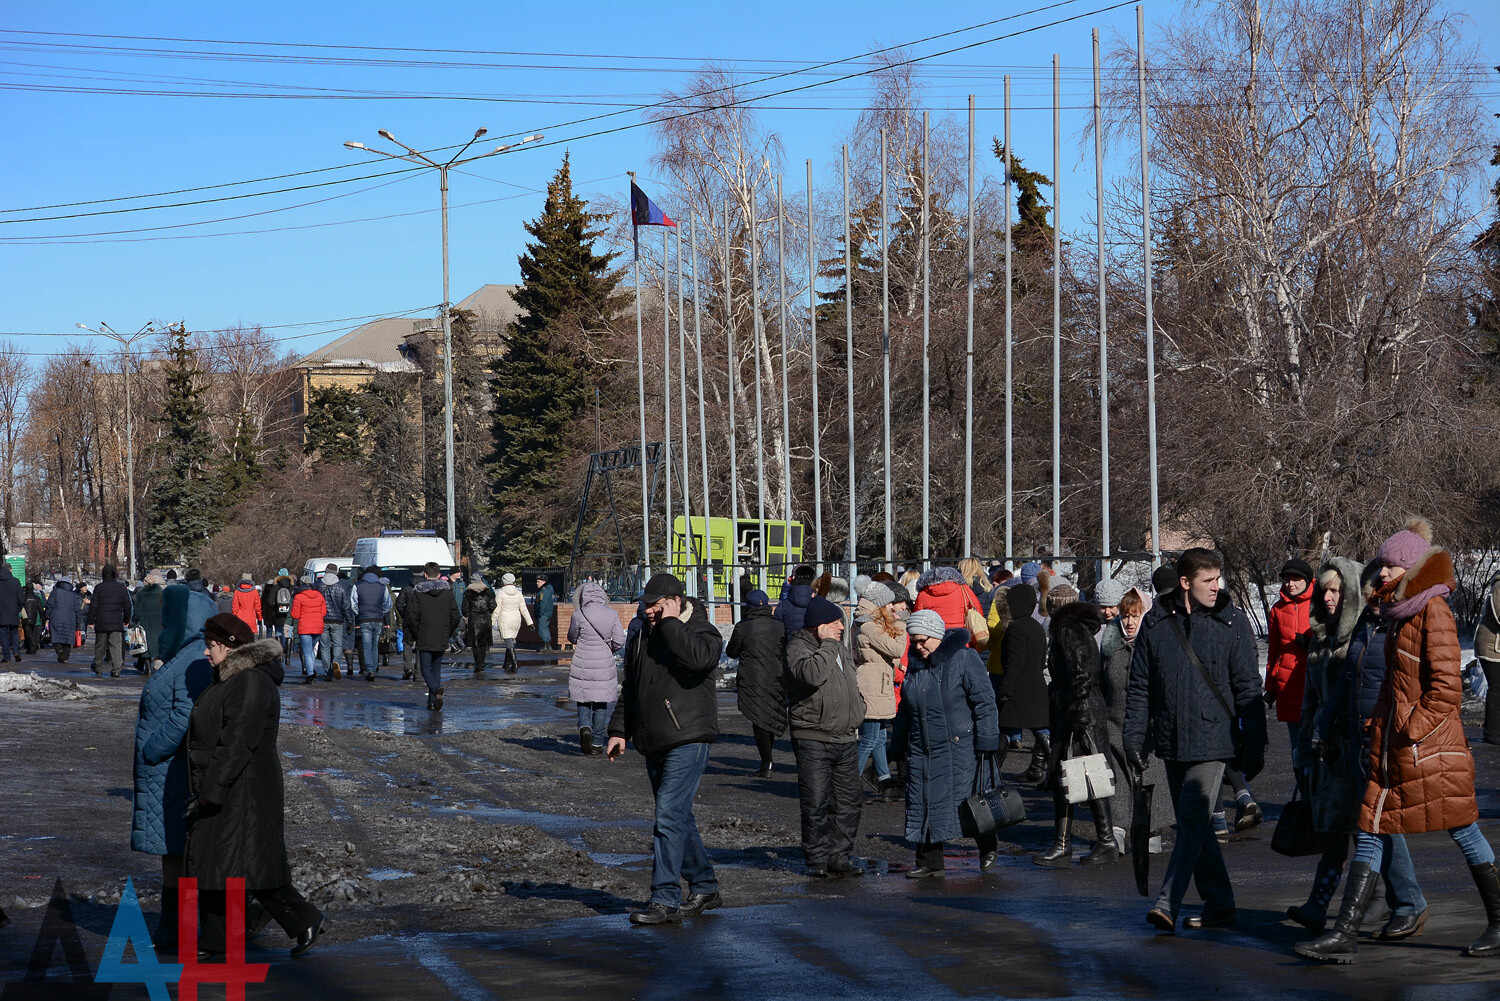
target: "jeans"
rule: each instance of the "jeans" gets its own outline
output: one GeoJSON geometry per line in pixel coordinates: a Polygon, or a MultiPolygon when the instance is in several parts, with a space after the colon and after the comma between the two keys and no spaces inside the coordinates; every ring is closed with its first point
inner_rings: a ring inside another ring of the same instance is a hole
{"type": "Polygon", "coordinates": [[[0,626],[0,659],[5,659],[13,657],[19,657],[20,651],[19,626],[0,626]]]}
{"type": "Polygon", "coordinates": [[[364,657],[364,672],[371,674],[378,673],[379,661],[378,643],[383,624],[379,621],[368,621],[359,623],[359,637],[364,657]]]}
{"type": "Polygon", "coordinates": [[[890,778],[890,769],[886,752],[887,733],[886,728],[886,721],[866,719],[861,725],[859,731],[857,773],[862,774],[867,760],[873,758],[877,781],[882,781],[890,778]]]}
{"type": "Polygon", "coordinates": [[[792,741],[797,763],[801,816],[802,845],[808,869],[819,869],[831,862],[847,860],[852,850],[861,815],[860,774],[856,766],[859,745],[853,741],[838,743],[794,737],[792,741]]]}
{"type": "Polygon", "coordinates": [[[1289,735],[1290,745],[1294,774],[1300,774],[1302,765],[1297,755],[1297,750],[1299,743],[1301,722],[1285,722],[1289,735]]]}
{"type": "Polygon", "coordinates": [[[612,714],[613,704],[604,702],[579,702],[577,706],[578,728],[588,728],[602,739],[607,733],[609,721],[612,714]]]}
{"type": "Polygon", "coordinates": [[[332,671],[339,662],[340,651],[342,647],[344,638],[344,626],[342,622],[325,622],[321,650],[323,666],[325,674],[332,675],[332,671]]]}
{"type": "Polygon", "coordinates": [[[1169,860],[1156,906],[1175,918],[1191,880],[1204,900],[1204,914],[1222,914],[1235,909],[1233,891],[1220,846],[1212,830],[1211,813],[1223,779],[1224,763],[1216,761],[1191,763],[1168,761],[1165,765],[1169,789],[1176,814],[1177,838],[1169,860]]]}
{"type": "Polygon", "coordinates": [[[100,671],[107,659],[109,661],[111,673],[117,672],[123,668],[123,631],[111,630],[109,631],[96,631],[93,666],[96,673],[100,671]]]}
{"type": "MultiPolygon", "coordinates": [[[[1497,857],[1476,822],[1462,827],[1451,828],[1448,832],[1463,853],[1466,863],[1471,867],[1494,862],[1497,857]]],[[[1373,869],[1380,869],[1384,862],[1386,842],[1384,837],[1361,831],[1356,834],[1355,861],[1367,863],[1373,869]]]]}
{"type": "Polygon", "coordinates": [[[435,696],[441,686],[441,671],[445,650],[431,651],[422,650],[418,652],[421,675],[428,688],[429,696],[435,696]]]}
{"type": "Polygon", "coordinates": [[[320,634],[299,634],[300,651],[303,675],[311,676],[316,673],[315,648],[320,634]]]}
{"type": "Polygon", "coordinates": [[[674,909],[680,905],[682,898],[682,880],[686,878],[692,893],[717,893],[718,882],[697,828],[692,805],[708,760],[710,745],[702,742],[692,742],[646,758],[648,778],[655,798],[653,838],[653,870],[650,902],[674,909]]]}

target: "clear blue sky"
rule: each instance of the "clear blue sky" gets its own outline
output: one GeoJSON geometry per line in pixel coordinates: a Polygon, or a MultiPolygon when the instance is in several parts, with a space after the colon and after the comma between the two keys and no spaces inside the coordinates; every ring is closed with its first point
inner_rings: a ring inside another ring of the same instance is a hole
{"type": "MultiPolygon", "coordinates": [[[[0,168],[0,210],[142,194],[355,163],[370,174],[381,166],[341,147],[346,138],[375,144],[381,127],[419,148],[461,141],[485,125],[488,142],[545,129],[549,141],[641,120],[633,111],[591,126],[558,127],[560,122],[653,101],[664,89],[682,85],[701,60],[733,61],[748,78],[949,31],[1041,5],[964,2],[918,6],[893,2],[703,4],[302,3],[9,4],[0,29],[221,40],[583,54],[610,58],[325,51],[338,59],[482,63],[479,67],[319,64],[310,50],[0,33],[0,86],[248,93],[414,92],[508,97],[515,101],[245,98],[0,90],[9,143],[0,168]],[[175,58],[167,54],[57,48],[61,45],[234,52],[236,59],[175,58]],[[299,62],[246,60],[243,53],[277,52],[299,62]]],[[[313,227],[224,237],[0,246],[0,332],[70,332],[79,321],[133,331],[148,320],[184,320],[194,329],[261,323],[288,337],[323,328],[280,326],[430,306],[441,298],[437,212],[345,225],[320,225],[435,208],[437,178],[428,172],[367,191],[374,181],[188,207],[0,226],[0,236],[33,238],[168,226],[283,209],[250,218],[125,235],[132,238],[313,227]]],[[[1087,115],[1090,27],[1134,36],[1134,8],[1124,8],[942,58],[926,72],[933,109],[961,109],[972,91],[983,109],[1000,104],[1001,73],[1014,74],[1016,144],[1031,164],[1050,171],[1050,55],[1062,55],[1066,130],[1063,221],[1075,225],[1093,196],[1092,164],[1080,161],[1072,135],[1087,115]]],[[[489,159],[453,179],[452,203],[452,220],[452,291],[455,301],[485,282],[516,282],[523,220],[534,216],[564,147],[554,146],[489,159]]],[[[782,134],[790,172],[811,156],[820,181],[866,92],[858,80],[772,101],[763,122],[782,134]]],[[[575,180],[586,193],[622,195],[629,168],[648,175],[649,133],[638,128],[570,143],[575,180]]],[[[1084,1],[918,47],[924,53],[1107,6],[1107,0],[1084,1]]],[[[1500,13],[1493,2],[1466,0],[1453,8],[1473,19],[1469,31],[1490,64],[1500,61],[1500,13]]],[[[0,216],[3,220],[150,204],[128,201],[0,216]]],[[[56,351],[59,338],[27,337],[18,340],[28,352],[56,351]]],[[[259,188],[311,183],[354,175],[335,170],[259,188]]],[[[980,111],[980,137],[1000,131],[1000,113],[980,111]]],[[[159,201],[188,200],[254,191],[255,187],[212,190],[159,201]]],[[[1152,21],[1172,17],[1177,5],[1147,4],[1148,38],[1152,21]]],[[[311,350],[334,334],[287,341],[288,349],[311,350]]]]}

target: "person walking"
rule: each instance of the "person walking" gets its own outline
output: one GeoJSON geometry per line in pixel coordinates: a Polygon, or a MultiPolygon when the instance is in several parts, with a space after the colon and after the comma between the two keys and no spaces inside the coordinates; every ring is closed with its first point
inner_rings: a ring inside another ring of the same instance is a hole
{"type": "MultiPolygon", "coordinates": [[[[1101,667],[1099,686],[1106,710],[1105,727],[1109,746],[1104,752],[1115,775],[1116,792],[1109,805],[1117,835],[1117,843],[1123,847],[1123,832],[1131,830],[1134,818],[1134,791],[1142,784],[1164,789],[1167,785],[1164,768],[1159,758],[1151,756],[1145,776],[1138,775],[1129,766],[1124,753],[1124,726],[1131,665],[1136,639],[1145,616],[1154,603],[1140,588],[1131,587],[1118,600],[1116,617],[1106,624],[1100,642],[1101,667]]],[[[1164,823],[1158,826],[1163,830],[1169,825],[1164,823]]]]}
{"type": "Polygon", "coordinates": [[[1256,661],[1256,642],[1248,619],[1221,586],[1223,560],[1215,552],[1197,547],[1186,550],[1176,563],[1180,586],[1147,612],[1133,652],[1124,731],[1126,761],[1139,774],[1146,770],[1146,755],[1153,752],[1164,761],[1177,823],[1177,836],[1157,900],[1147,914],[1147,922],[1162,931],[1175,932],[1177,917],[1190,882],[1195,882],[1205,901],[1201,915],[1183,920],[1186,928],[1219,927],[1235,921],[1234,893],[1220,846],[1212,830],[1211,815],[1226,761],[1235,760],[1251,779],[1263,768],[1266,743],[1264,704],[1256,661]]]}
{"type": "Polygon", "coordinates": [[[24,611],[24,599],[21,585],[7,561],[0,559],[0,663],[9,660],[20,662],[20,633],[24,611]]]}
{"type": "Polygon", "coordinates": [[[304,575],[298,588],[294,593],[289,615],[297,634],[304,684],[314,684],[316,672],[316,647],[325,630],[327,611],[327,604],[323,592],[313,585],[313,578],[309,575],[304,575]]]}
{"type": "Polygon", "coordinates": [[[366,682],[372,682],[379,669],[379,639],[385,618],[393,606],[393,600],[389,591],[380,580],[377,567],[369,566],[351,589],[351,607],[359,632],[359,641],[362,654],[362,672],[366,682]]]}
{"type": "Polygon", "coordinates": [[[137,591],[133,603],[132,625],[139,627],[144,634],[147,651],[137,659],[137,669],[144,675],[160,667],[164,659],[160,654],[159,635],[163,627],[164,578],[159,572],[154,570],[147,574],[144,585],[137,591]]]}
{"type": "Polygon", "coordinates": [[[40,648],[46,620],[46,604],[34,581],[28,581],[23,591],[23,625],[25,650],[29,654],[36,654],[40,648]]]}
{"type": "Polygon", "coordinates": [[[574,610],[566,637],[573,650],[569,672],[569,696],[577,705],[580,750],[586,755],[603,753],[604,744],[595,742],[595,735],[606,736],[619,686],[615,655],[626,645],[625,631],[602,586],[591,579],[580,586],[573,595],[574,610]]]}
{"type": "Polygon", "coordinates": [[[537,592],[535,601],[536,607],[536,627],[543,652],[555,649],[553,641],[553,617],[556,607],[556,591],[545,578],[538,576],[536,580],[537,592]]]}
{"type": "Polygon", "coordinates": [[[1269,611],[1268,636],[1268,658],[1265,683],[1267,702],[1275,706],[1277,719],[1286,724],[1293,753],[1294,770],[1298,768],[1297,749],[1299,745],[1298,730],[1301,718],[1307,658],[1303,639],[1311,624],[1313,570],[1302,558],[1292,558],[1281,567],[1281,595],[1269,611]]]}
{"type": "Polygon", "coordinates": [[[463,606],[461,613],[465,622],[464,639],[471,651],[473,659],[475,678],[482,678],[487,664],[488,653],[493,643],[494,632],[492,618],[497,605],[496,593],[482,578],[479,574],[475,573],[463,593],[463,606]]]}
{"type": "MultiPolygon", "coordinates": [[[[1108,749],[1107,712],[1098,683],[1100,649],[1095,638],[1106,621],[1099,606],[1074,600],[1053,606],[1049,642],[1051,680],[1048,686],[1049,729],[1057,738],[1052,745],[1043,786],[1053,790],[1054,836],[1050,849],[1031,858],[1039,867],[1066,868],[1072,864],[1071,829],[1072,809],[1061,779],[1063,761],[1075,755],[1103,754],[1108,749]]],[[[1120,858],[1108,796],[1087,802],[1096,828],[1096,840],[1090,851],[1078,860],[1082,866],[1117,862],[1120,858]]],[[[1055,600],[1061,588],[1052,591],[1055,600]]]]}
{"type": "Polygon", "coordinates": [[[827,598],[813,596],[806,610],[803,627],[787,639],[785,674],[792,742],[797,763],[803,852],[809,878],[838,878],[863,876],[864,869],[850,858],[861,812],[860,780],[857,766],[859,730],[866,714],[851,653],[842,641],[845,629],[842,610],[827,598]]]}
{"type": "Polygon", "coordinates": [[[283,764],[277,745],[283,672],[278,641],[255,638],[254,630],[236,615],[219,613],[208,619],[203,628],[206,656],[212,666],[214,680],[199,697],[190,717],[187,747],[192,798],[184,811],[187,832],[186,874],[197,879],[199,896],[199,960],[212,960],[226,951],[227,880],[242,877],[245,891],[253,895],[294,941],[291,956],[305,955],[328,925],[325,917],[294,888],[285,843],[283,764]]]}
{"type": "Polygon", "coordinates": [[[876,794],[883,798],[892,794],[898,786],[892,776],[886,749],[889,735],[898,707],[895,679],[908,644],[905,628],[893,611],[896,596],[885,583],[869,581],[861,591],[854,621],[856,674],[865,709],[865,717],[860,726],[857,771],[863,775],[867,760],[873,763],[876,794]]]}
{"type": "Polygon", "coordinates": [[[502,577],[502,586],[496,594],[496,608],[493,614],[493,626],[505,648],[503,668],[506,673],[515,673],[518,668],[516,652],[516,639],[519,634],[523,621],[528,625],[534,625],[532,616],[513,573],[507,572],[502,577]]]}
{"type": "Polygon", "coordinates": [[[340,579],[336,564],[329,563],[321,579],[321,590],[326,606],[323,633],[321,639],[321,655],[325,680],[331,682],[341,678],[340,656],[344,645],[346,624],[353,618],[352,601],[345,581],[340,579]]]}
{"type": "Polygon", "coordinates": [[[295,584],[286,568],[280,568],[276,577],[266,583],[262,590],[262,616],[268,636],[278,639],[283,645],[283,663],[290,663],[291,648],[295,638],[295,625],[291,619],[291,607],[295,594],[295,584]]]}
{"type": "Polygon", "coordinates": [[[1387,670],[1369,726],[1369,768],[1343,901],[1334,927],[1320,938],[1296,945],[1294,952],[1307,958],[1338,963],[1353,963],[1357,950],[1356,937],[1376,889],[1375,876],[1382,868],[1386,847],[1378,835],[1447,831],[1464,856],[1487,915],[1487,928],[1467,949],[1468,956],[1500,957],[1500,875],[1493,850],[1478,824],[1474,761],[1461,723],[1462,669],[1457,625],[1446,598],[1457,587],[1451,558],[1446,550],[1432,545],[1432,528],[1426,521],[1414,518],[1379,547],[1379,584],[1371,598],[1389,631],[1385,646],[1387,670]]]}
{"type": "Polygon", "coordinates": [[[84,617],[82,596],[76,591],[69,577],[63,576],[53,587],[46,601],[46,612],[58,663],[68,663],[73,649],[77,644],[78,634],[83,627],[84,617]]]}
{"type": "Polygon", "coordinates": [[[96,675],[101,674],[104,664],[109,663],[110,678],[118,678],[123,666],[125,628],[131,617],[132,602],[129,590],[118,578],[117,567],[105,564],[101,573],[103,578],[94,593],[87,611],[87,623],[95,627],[95,642],[93,670],[96,675]]]}
{"type": "MultiPolygon", "coordinates": [[[[969,645],[970,635],[963,629],[948,630],[935,610],[913,612],[905,623],[913,648],[891,739],[892,756],[906,759],[905,838],[916,846],[916,866],[905,874],[910,878],[942,877],[945,873],[944,842],[960,837],[959,803],[981,786],[982,768],[991,767],[999,748],[999,727],[994,693],[978,655],[969,645]]],[[[978,840],[981,871],[992,868],[998,857],[998,839],[993,833],[978,840]]]]}
{"type": "Polygon", "coordinates": [[[1483,741],[1488,744],[1500,744],[1500,578],[1496,578],[1487,590],[1478,627],[1475,635],[1474,650],[1487,682],[1487,691],[1483,729],[1483,741]]]}
{"type": "Polygon", "coordinates": [[[630,922],[639,925],[668,925],[722,905],[716,874],[699,835],[692,807],[718,729],[716,691],[712,680],[724,642],[701,600],[685,597],[682,581],[669,573],[655,573],[647,582],[642,599],[642,625],[628,637],[625,649],[625,677],[621,697],[609,722],[606,755],[611,762],[616,761],[629,741],[643,755],[655,802],[651,896],[645,907],[630,914],[630,922]],[[682,880],[687,879],[689,896],[682,895],[682,880]]]}
{"type": "Polygon", "coordinates": [[[785,627],[788,637],[803,627],[806,609],[810,600],[814,595],[812,586],[815,576],[812,566],[798,565],[784,587],[780,598],[775,607],[774,616],[785,627]]]}
{"type": "Polygon", "coordinates": [[[264,619],[262,611],[262,598],[251,574],[246,571],[241,577],[232,594],[231,612],[239,617],[259,636],[264,619]]]}
{"type": "Polygon", "coordinates": [[[131,849],[160,856],[163,879],[161,918],[151,940],[158,952],[177,953],[179,916],[177,882],[183,872],[187,833],[183,816],[190,797],[189,766],[186,739],[193,707],[213,680],[213,669],[204,652],[203,628],[217,612],[215,601],[180,584],[161,590],[159,641],[156,649],[165,662],[146,679],[141,692],[135,736],[134,786],[131,849]]]}
{"type": "Polygon", "coordinates": [[[421,675],[428,689],[427,708],[434,711],[442,711],[444,690],[441,679],[442,662],[452,633],[458,626],[460,617],[449,582],[441,577],[441,569],[436,562],[428,562],[424,568],[424,579],[412,587],[407,609],[407,625],[408,641],[416,647],[421,675]]]}
{"type": "Polygon", "coordinates": [[[725,650],[726,656],[739,662],[736,678],[736,701],[739,712],[750,722],[760,762],[756,777],[766,779],[772,776],[774,742],[788,727],[787,695],[783,675],[788,634],[782,623],[776,619],[767,594],[757,588],[746,595],[746,605],[740,621],[735,625],[725,650]]]}
{"type": "MultiPolygon", "coordinates": [[[[1034,741],[1031,759],[1019,778],[1021,782],[1034,783],[1043,780],[1051,750],[1046,676],[1047,635],[1034,613],[1038,595],[1031,585],[1022,583],[1006,588],[1003,599],[1010,613],[1010,622],[1003,632],[998,651],[999,673],[993,672],[997,657],[991,651],[989,677],[998,709],[1000,726],[1004,731],[1018,735],[1022,730],[1031,729],[1034,741]]],[[[1001,765],[1006,754],[1003,749],[998,756],[1001,765]]]]}

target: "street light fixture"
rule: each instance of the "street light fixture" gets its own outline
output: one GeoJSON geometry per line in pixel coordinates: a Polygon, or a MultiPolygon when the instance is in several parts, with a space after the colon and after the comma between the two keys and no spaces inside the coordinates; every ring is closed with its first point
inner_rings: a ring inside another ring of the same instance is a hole
{"type": "Polygon", "coordinates": [[[448,172],[450,168],[502,153],[542,138],[542,134],[535,134],[510,144],[499,146],[490,152],[464,157],[468,149],[488,131],[480,127],[468,142],[448,161],[440,163],[394,137],[390,131],[382,128],[376,131],[380,137],[405,149],[407,154],[397,154],[352,141],[343,143],[346,148],[437,169],[440,180],[443,290],[441,309],[444,343],[445,440],[446,470],[447,536],[450,546],[456,545],[456,526],[454,472],[454,438],[451,335],[449,289],[448,219],[448,172]]]}
{"type": "Polygon", "coordinates": [[[127,418],[127,447],[126,452],[128,527],[128,580],[133,582],[136,578],[136,529],[133,475],[133,416],[130,384],[131,368],[131,346],[133,342],[148,335],[158,333],[153,322],[148,322],[136,334],[122,336],[107,324],[101,321],[98,328],[91,328],[81,322],[75,326],[115,341],[121,345],[125,354],[125,368],[124,377],[127,418]]]}

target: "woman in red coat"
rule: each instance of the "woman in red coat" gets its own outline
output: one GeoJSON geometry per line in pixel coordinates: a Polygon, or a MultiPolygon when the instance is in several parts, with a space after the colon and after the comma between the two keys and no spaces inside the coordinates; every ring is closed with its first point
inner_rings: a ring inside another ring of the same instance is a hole
{"type": "Polygon", "coordinates": [[[1270,608],[1269,618],[1266,687],[1268,701],[1274,700],[1277,718],[1287,725],[1293,750],[1297,748],[1306,674],[1307,652],[1302,637],[1309,631],[1313,592],[1311,584],[1314,574],[1310,565],[1304,559],[1294,558],[1283,564],[1280,575],[1282,583],[1280,599],[1270,608]]]}
{"type": "MultiPolygon", "coordinates": [[[[973,591],[955,568],[946,566],[935,566],[922,573],[917,582],[918,591],[914,611],[932,610],[938,613],[947,629],[966,629],[965,613],[972,608],[983,616],[982,607],[973,591]]],[[[982,648],[971,638],[969,645],[978,651],[982,648]]]]}

